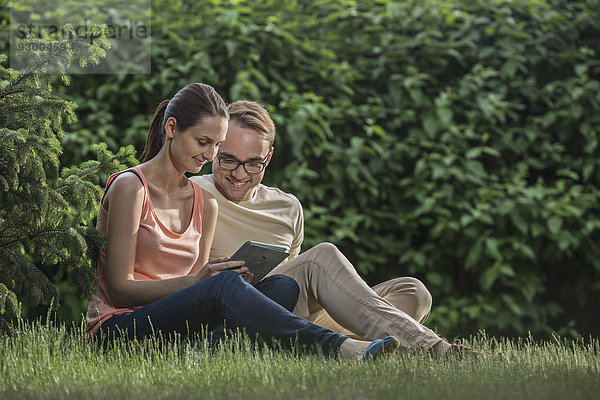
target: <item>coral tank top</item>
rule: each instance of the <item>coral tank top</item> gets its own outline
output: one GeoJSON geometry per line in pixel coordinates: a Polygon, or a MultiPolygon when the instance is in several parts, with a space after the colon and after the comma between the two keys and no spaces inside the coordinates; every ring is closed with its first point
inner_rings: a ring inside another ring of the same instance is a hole
{"type": "MultiPolygon", "coordinates": [[[[137,238],[136,252],[134,264],[134,280],[158,280],[172,278],[187,275],[191,270],[199,255],[199,244],[201,236],[201,225],[204,201],[201,187],[196,183],[191,181],[194,192],[194,200],[191,218],[185,231],[181,233],[176,233],[171,231],[161,223],[152,204],[149,193],[148,185],[142,172],[137,166],[132,168],[112,175],[106,183],[105,194],[115,178],[122,173],[133,173],[137,175],[144,187],[144,197],[142,211],[137,238]]],[[[127,313],[141,307],[129,308],[120,308],[113,305],[108,295],[105,277],[105,252],[101,249],[97,265],[97,278],[94,282],[92,293],[87,313],[87,334],[94,335],[98,332],[101,323],[116,315],[127,313]]],[[[108,213],[100,202],[96,228],[106,235],[108,213]]]]}

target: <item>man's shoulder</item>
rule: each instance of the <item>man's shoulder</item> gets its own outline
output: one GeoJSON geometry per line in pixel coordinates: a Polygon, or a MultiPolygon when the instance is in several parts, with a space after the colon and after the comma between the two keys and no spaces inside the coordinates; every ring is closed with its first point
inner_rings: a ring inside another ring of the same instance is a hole
{"type": "Polygon", "coordinates": [[[270,203],[279,203],[281,208],[288,208],[301,209],[301,204],[299,200],[293,194],[285,192],[279,188],[267,186],[259,183],[256,198],[256,202],[259,203],[269,202],[270,203]]]}
{"type": "Polygon", "coordinates": [[[189,178],[192,181],[196,183],[203,189],[213,194],[214,196],[216,188],[214,182],[214,180],[212,174],[207,175],[193,176],[189,178]]]}
{"type": "Polygon", "coordinates": [[[214,182],[213,175],[211,174],[206,174],[204,175],[195,175],[190,177],[189,179],[201,185],[209,183],[212,183],[214,187],[214,182]]]}
{"type": "Polygon", "coordinates": [[[292,194],[275,187],[267,186],[262,183],[258,185],[258,195],[266,198],[273,199],[281,199],[284,201],[288,201],[294,203],[300,203],[296,196],[292,194]]]}

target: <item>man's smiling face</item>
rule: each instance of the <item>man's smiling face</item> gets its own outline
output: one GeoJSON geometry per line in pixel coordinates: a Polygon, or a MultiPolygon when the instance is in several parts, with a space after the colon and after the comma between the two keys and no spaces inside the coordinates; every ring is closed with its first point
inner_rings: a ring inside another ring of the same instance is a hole
{"type": "MultiPolygon", "coordinates": [[[[230,121],[227,132],[226,139],[222,144],[219,151],[219,155],[228,159],[244,162],[269,162],[272,155],[272,149],[269,142],[255,130],[241,127],[234,121],[230,121]]],[[[219,166],[219,160],[215,158],[213,162],[212,169],[216,187],[223,196],[229,200],[235,202],[245,201],[251,199],[255,192],[256,186],[262,181],[265,170],[259,173],[251,174],[247,173],[241,164],[234,170],[228,170],[224,169],[219,166]]]]}

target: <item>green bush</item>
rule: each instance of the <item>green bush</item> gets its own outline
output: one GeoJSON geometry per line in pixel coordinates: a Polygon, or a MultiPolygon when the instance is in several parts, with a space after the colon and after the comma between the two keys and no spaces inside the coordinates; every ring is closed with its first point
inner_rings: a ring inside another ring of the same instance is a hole
{"type": "Polygon", "coordinates": [[[154,105],[191,81],[211,83],[228,101],[244,98],[257,100],[268,106],[278,127],[275,155],[264,182],[295,193],[305,206],[307,248],[321,241],[335,242],[371,283],[396,276],[413,275],[422,279],[434,295],[434,309],[429,324],[445,335],[465,334],[484,328],[494,334],[598,334],[600,327],[596,314],[600,303],[600,150],[598,144],[600,125],[600,3],[596,1],[415,1],[285,0],[188,2],[181,0],[153,1],[152,75],[77,76],[62,95],[80,103],[80,121],[64,140],[66,165],[84,160],[91,142],[104,141],[113,149],[132,143],[141,152],[154,105]]]}

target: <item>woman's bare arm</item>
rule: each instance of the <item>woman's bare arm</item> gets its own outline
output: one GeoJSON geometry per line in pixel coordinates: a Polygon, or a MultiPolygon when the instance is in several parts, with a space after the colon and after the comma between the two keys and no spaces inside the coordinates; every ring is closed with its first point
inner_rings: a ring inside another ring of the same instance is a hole
{"type": "Polygon", "coordinates": [[[189,274],[196,273],[203,279],[213,276],[225,269],[230,269],[236,267],[235,270],[243,275],[248,280],[248,272],[247,268],[242,266],[243,261],[229,261],[227,257],[213,260],[209,263],[209,257],[216,227],[218,212],[218,204],[213,195],[208,192],[203,190],[203,195],[205,200],[204,207],[204,211],[202,219],[202,234],[199,246],[199,256],[196,263],[189,274]]]}
{"type": "Polygon", "coordinates": [[[199,249],[199,256],[196,263],[190,273],[198,273],[202,267],[208,263],[211,248],[214,236],[217,221],[218,209],[218,204],[214,196],[205,190],[201,189],[203,193],[204,203],[202,219],[202,234],[199,249]]]}
{"type": "MultiPolygon", "coordinates": [[[[106,265],[105,276],[110,299],[114,306],[121,307],[132,307],[144,305],[192,285],[223,270],[239,266],[240,262],[236,261],[216,260],[200,272],[180,277],[162,280],[139,281],[134,279],[134,264],[139,226],[144,198],[144,189],[139,179],[132,174],[123,174],[116,178],[105,198],[105,207],[108,211],[107,232],[106,265]]],[[[212,243],[213,228],[209,243],[212,243]]],[[[216,224],[216,211],[214,216],[216,224]]]]}

